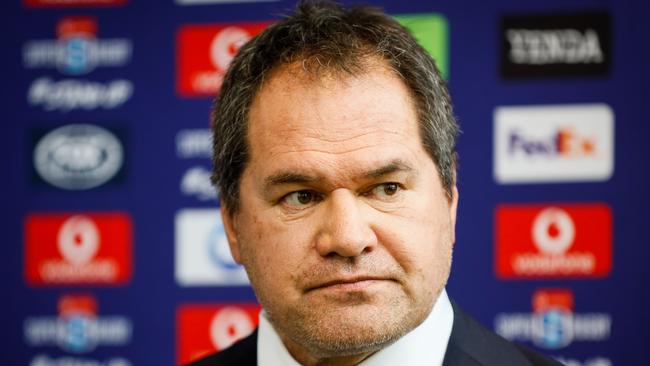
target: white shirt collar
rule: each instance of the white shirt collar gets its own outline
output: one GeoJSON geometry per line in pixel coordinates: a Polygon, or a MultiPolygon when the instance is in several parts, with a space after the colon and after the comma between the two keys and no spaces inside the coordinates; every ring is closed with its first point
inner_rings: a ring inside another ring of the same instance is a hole
{"type": "MultiPolygon", "coordinates": [[[[428,317],[417,327],[389,346],[377,352],[362,362],[357,366],[377,366],[414,365],[438,366],[442,364],[452,329],[454,316],[452,307],[445,290],[443,289],[428,317]]],[[[289,353],[273,327],[262,312],[260,316],[257,348],[258,366],[300,366],[289,353]]]]}

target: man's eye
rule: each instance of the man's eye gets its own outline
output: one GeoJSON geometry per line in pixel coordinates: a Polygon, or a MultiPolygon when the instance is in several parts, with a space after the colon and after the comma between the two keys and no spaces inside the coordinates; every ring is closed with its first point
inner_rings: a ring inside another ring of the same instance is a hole
{"type": "Polygon", "coordinates": [[[388,199],[397,194],[403,187],[398,183],[390,182],[386,183],[380,184],[374,187],[369,193],[371,195],[380,199],[388,199]]]}
{"type": "Polygon", "coordinates": [[[316,202],[319,200],[319,196],[315,192],[311,191],[304,190],[300,191],[293,192],[285,196],[283,200],[288,206],[293,207],[297,207],[306,206],[316,202]]]}

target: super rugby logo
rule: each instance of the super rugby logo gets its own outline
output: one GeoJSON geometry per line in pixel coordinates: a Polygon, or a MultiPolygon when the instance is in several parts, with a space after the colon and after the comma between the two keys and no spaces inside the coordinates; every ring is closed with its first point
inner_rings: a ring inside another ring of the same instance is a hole
{"type": "Polygon", "coordinates": [[[63,350],[74,353],[85,353],[90,352],[100,346],[118,346],[127,344],[131,340],[132,326],[130,320],[122,316],[98,316],[97,311],[97,305],[94,297],[86,295],[65,295],[59,299],[59,313],[57,317],[48,316],[28,317],[24,323],[24,335],[27,345],[34,347],[58,346],[63,350]]]}
{"type": "Polygon", "coordinates": [[[123,38],[97,39],[97,21],[91,17],[67,17],[60,20],[57,26],[57,40],[36,40],[28,41],[23,47],[23,63],[25,67],[31,69],[54,68],[65,74],[77,75],[89,73],[98,67],[116,67],[125,65],[130,61],[132,53],[132,46],[131,41],[123,38]]]}
{"type": "Polygon", "coordinates": [[[533,307],[533,313],[499,313],[495,319],[495,331],[505,338],[514,341],[529,341],[542,348],[551,349],[558,349],[566,347],[576,341],[587,342],[605,341],[610,338],[612,322],[610,315],[605,313],[579,313],[574,310],[574,301],[572,292],[567,289],[542,289],[535,292],[532,299],[533,307]]]}

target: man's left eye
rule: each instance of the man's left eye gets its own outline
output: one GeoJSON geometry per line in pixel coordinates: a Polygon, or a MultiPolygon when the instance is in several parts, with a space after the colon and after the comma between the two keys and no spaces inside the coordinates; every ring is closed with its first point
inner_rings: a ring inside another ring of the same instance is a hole
{"type": "Polygon", "coordinates": [[[403,188],[399,183],[391,182],[383,183],[376,186],[369,192],[369,195],[376,197],[380,199],[386,199],[390,198],[398,193],[403,188]]]}

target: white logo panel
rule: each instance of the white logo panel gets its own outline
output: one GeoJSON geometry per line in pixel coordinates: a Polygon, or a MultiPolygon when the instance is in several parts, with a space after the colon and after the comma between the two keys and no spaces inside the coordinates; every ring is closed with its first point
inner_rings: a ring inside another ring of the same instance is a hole
{"type": "Polygon", "coordinates": [[[177,283],[182,286],[207,286],[211,285],[230,286],[249,285],[248,277],[243,267],[234,262],[229,247],[221,219],[219,209],[186,209],[178,212],[175,219],[175,275],[177,283]]]}
{"type": "Polygon", "coordinates": [[[124,152],[123,147],[119,139],[109,131],[98,126],[85,124],[73,124],[60,127],[48,133],[39,141],[34,149],[33,160],[35,169],[42,179],[59,188],[71,190],[81,190],[95,188],[111,180],[123,166],[124,158],[124,152]]]}
{"type": "Polygon", "coordinates": [[[503,184],[520,183],[585,182],[596,181],[606,181],[612,176],[614,168],[614,114],[610,107],[604,104],[498,107],[494,113],[494,174],[496,181],[503,184]]]}

